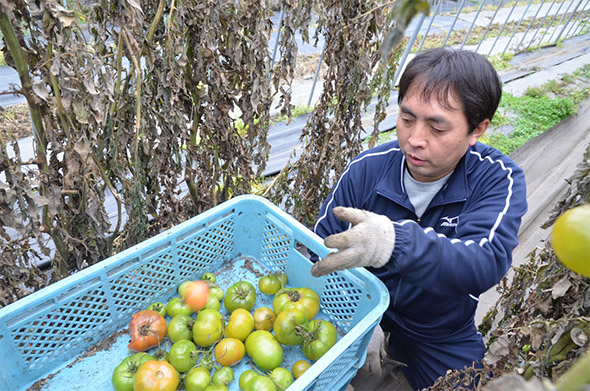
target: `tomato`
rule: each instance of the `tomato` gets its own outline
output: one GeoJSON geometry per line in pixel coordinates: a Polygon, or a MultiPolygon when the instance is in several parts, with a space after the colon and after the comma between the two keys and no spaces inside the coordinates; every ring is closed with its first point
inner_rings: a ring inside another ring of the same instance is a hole
{"type": "Polygon", "coordinates": [[[216,278],[215,274],[209,272],[205,272],[201,277],[201,280],[208,281],[213,284],[216,282],[216,278]]]}
{"type": "Polygon", "coordinates": [[[248,382],[246,386],[245,391],[277,391],[276,387],[271,379],[265,376],[258,375],[251,378],[248,382]]]}
{"type": "Polygon", "coordinates": [[[211,377],[208,369],[203,367],[194,367],[187,373],[184,380],[185,390],[188,391],[203,391],[210,385],[211,381],[211,377]]]}
{"type": "Polygon", "coordinates": [[[255,311],[253,315],[254,321],[254,328],[257,330],[264,330],[269,331],[273,328],[276,317],[275,313],[271,309],[267,307],[260,307],[255,311]]]}
{"type": "Polygon", "coordinates": [[[196,363],[198,356],[199,352],[197,350],[195,345],[192,341],[184,339],[174,343],[170,349],[169,354],[169,361],[177,371],[181,372],[185,372],[192,368],[196,363]]]}
{"type": "Polygon", "coordinates": [[[294,346],[295,345],[300,345],[303,341],[303,334],[308,322],[304,312],[296,308],[288,308],[280,313],[276,318],[274,325],[274,333],[277,341],[284,345],[294,346]]]}
{"type": "Polygon", "coordinates": [[[555,222],[552,232],[552,238],[553,248],[559,260],[567,267],[575,272],[590,278],[590,204],[575,207],[566,211],[559,216],[555,222]]]}
{"type": "Polygon", "coordinates": [[[225,332],[227,337],[235,338],[243,342],[252,331],[254,327],[254,319],[251,313],[247,310],[242,308],[238,308],[231,313],[230,319],[226,327],[225,332]]]}
{"type": "Polygon", "coordinates": [[[178,373],[171,364],[165,361],[160,361],[150,360],[141,365],[138,370],[135,377],[133,387],[133,391],[175,391],[180,383],[180,377],[178,373]]]}
{"type": "Polygon", "coordinates": [[[183,302],[187,304],[191,308],[192,312],[197,312],[204,308],[207,302],[209,295],[209,287],[208,283],[202,280],[198,280],[196,281],[191,281],[185,288],[182,296],[183,302]]]}
{"type": "Polygon", "coordinates": [[[183,302],[181,297],[173,297],[168,303],[166,308],[167,314],[171,317],[173,317],[180,314],[191,315],[193,311],[192,310],[189,305],[183,302]]]}
{"type": "Polygon", "coordinates": [[[184,292],[186,288],[191,282],[191,280],[187,280],[189,281],[185,281],[179,285],[178,289],[178,293],[180,297],[182,297],[184,296],[184,292]]]}
{"type": "Polygon", "coordinates": [[[253,370],[247,370],[243,372],[242,373],[239,378],[239,387],[242,391],[243,390],[245,389],[248,382],[255,376],[259,376],[258,373],[253,370]]]}
{"type": "Polygon", "coordinates": [[[167,331],[169,339],[174,343],[180,340],[184,339],[188,340],[192,340],[192,330],[194,322],[191,316],[184,314],[180,314],[173,316],[169,323],[167,331]]]}
{"type": "Polygon", "coordinates": [[[228,389],[226,386],[219,384],[211,384],[213,385],[209,385],[204,391],[228,391],[228,389]]]}
{"type": "Polygon", "coordinates": [[[292,373],[287,369],[283,367],[277,367],[271,371],[269,375],[270,379],[274,382],[275,386],[277,386],[277,389],[281,391],[287,389],[294,381],[292,373]]]}
{"type": "Polygon", "coordinates": [[[212,309],[203,309],[198,313],[193,326],[193,341],[198,345],[202,347],[207,347],[211,346],[221,339],[224,329],[225,323],[222,316],[219,312],[212,309]]]}
{"type": "Polygon", "coordinates": [[[308,326],[309,335],[310,337],[303,342],[302,351],[307,358],[314,361],[317,360],[325,354],[337,341],[337,332],[335,327],[329,322],[325,320],[315,319],[310,322],[308,326]]]}
{"type": "Polygon", "coordinates": [[[166,307],[163,303],[159,302],[155,302],[148,306],[147,310],[153,310],[159,313],[164,317],[167,315],[166,308],[166,307]]]}
{"type": "Polygon", "coordinates": [[[298,360],[292,365],[292,369],[291,370],[293,374],[295,379],[297,379],[306,371],[308,370],[311,365],[312,364],[305,360],[298,360]]]}
{"type": "Polygon", "coordinates": [[[215,285],[210,285],[209,289],[209,293],[210,297],[214,297],[215,298],[219,301],[220,301],[220,303],[224,296],[224,292],[219,286],[215,285]]]}
{"type": "Polygon", "coordinates": [[[209,296],[205,305],[203,308],[206,309],[212,309],[218,311],[220,310],[221,304],[220,306],[220,302],[216,297],[210,296],[209,296]]]}
{"type": "Polygon", "coordinates": [[[227,366],[233,366],[237,364],[241,361],[245,354],[245,347],[242,341],[238,339],[234,338],[225,338],[220,340],[215,347],[214,352],[215,359],[220,365],[227,366]]]}
{"type": "Polygon", "coordinates": [[[212,383],[216,385],[223,385],[227,387],[234,379],[234,372],[232,368],[228,366],[223,366],[216,370],[212,377],[212,383]]]}
{"type": "Polygon", "coordinates": [[[303,286],[302,288],[284,288],[276,294],[273,300],[273,308],[274,312],[277,316],[284,310],[288,308],[296,308],[301,310],[305,313],[308,320],[313,319],[319,311],[320,304],[320,300],[317,294],[312,290],[303,286]]]}
{"type": "Polygon", "coordinates": [[[282,346],[270,332],[263,330],[257,330],[250,334],[246,340],[245,344],[246,352],[260,369],[265,371],[269,371],[281,365],[284,353],[282,346]]]}
{"type": "Polygon", "coordinates": [[[258,286],[261,293],[268,295],[274,295],[281,287],[281,281],[277,277],[270,275],[266,275],[259,278],[258,282],[258,286]]]}
{"type": "Polygon", "coordinates": [[[157,361],[168,361],[169,355],[167,351],[159,348],[158,349],[153,355],[153,359],[157,361]]]}
{"type": "Polygon", "coordinates": [[[165,338],[166,334],[167,326],[165,318],[161,316],[158,312],[151,310],[142,310],[132,315],[132,319],[129,324],[129,330],[131,337],[131,341],[128,346],[129,350],[137,352],[144,351],[158,345],[165,338]]]}
{"type": "Polygon", "coordinates": [[[133,391],[133,383],[137,370],[143,363],[155,359],[149,354],[144,352],[140,352],[126,357],[115,369],[112,376],[112,382],[113,386],[116,391],[133,391]]]}
{"type": "Polygon", "coordinates": [[[246,281],[239,281],[226,290],[224,301],[225,309],[230,313],[239,308],[243,308],[250,311],[254,305],[256,297],[256,291],[253,285],[246,281]]]}

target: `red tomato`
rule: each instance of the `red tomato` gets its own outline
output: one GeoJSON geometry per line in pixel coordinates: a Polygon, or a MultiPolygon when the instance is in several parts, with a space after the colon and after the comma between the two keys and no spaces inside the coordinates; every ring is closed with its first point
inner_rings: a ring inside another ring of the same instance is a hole
{"type": "Polygon", "coordinates": [[[180,377],[178,373],[171,364],[165,361],[160,361],[150,360],[140,366],[135,376],[133,390],[136,391],[175,391],[180,383],[180,377]]]}
{"type": "Polygon", "coordinates": [[[197,312],[204,308],[207,302],[209,295],[209,286],[207,282],[202,280],[195,280],[197,281],[192,281],[188,284],[186,286],[183,293],[183,301],[190,306],[193,312],[197,312]]]}
{"type": "Polygon", "coordinates": [[[132,319],[129,324],[129,330],[131,338],[131,341],[128,346],[131,351],[140,352],[159,345],[160,342],[166,337],[167,325],[165,318],[156,311],[150,310],[142,310],[132,315],[132,319]]]}

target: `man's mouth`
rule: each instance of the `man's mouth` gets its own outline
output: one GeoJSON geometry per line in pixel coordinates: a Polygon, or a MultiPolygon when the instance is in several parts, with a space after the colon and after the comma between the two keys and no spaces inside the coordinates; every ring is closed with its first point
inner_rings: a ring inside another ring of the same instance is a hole
{"type": "Polygon", "coordinates": [[[417,166],[425,164],[425,160],[423,160],[412,154],[408,154],[406,157],[409,163],[413,165],[417,165],[417,166]]]}

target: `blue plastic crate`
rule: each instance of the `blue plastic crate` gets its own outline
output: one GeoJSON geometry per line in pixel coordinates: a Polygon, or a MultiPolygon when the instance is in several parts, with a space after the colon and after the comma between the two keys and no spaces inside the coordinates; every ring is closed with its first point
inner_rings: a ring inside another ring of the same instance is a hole
{"type": "MultiPolygon", "coordinates": [[[[341,333],[336,345],[290,386],[288,390],[336,390],[345,388],[365,360],[365,351],[372,332],[389,303],[389,295],[384,285],[370,273],[363,269],[348,270],[317,278],[310,276],[311,262],[297,249],[301,244],[322,257],[330,253],[320,238],[300,223],[263,198],[249,195],[234,198],[173,228],[5,307],[0,310],[0,354],[2,361],[0,372],[0,390],[23,390],[34,384],[44,390],[88,390],[112,390],[111,375],[114,368],[128,353],[127,346],[129,338],[125,331],[133,313],[156,301],[165,301],[176,295],[178,285],[185,280],[197,278],[206,271],[218,273],[222,279],[235,280],[253,278],[256,267],[261,271],[284,271],[288,278],[288,286],[306,286],[316,291],[321,299],[320,317],[330,320],[341,333]]],[[[300,358],[291,346],[285,350],[285,366],[300,358]]],[[[256,304],[269,306],[271,299],[259,293],[256,304]]],[[[236,379],[230,386],[230,390],[239,390],[236,379]]],[[[240,369],[236,367],[237,379],[240,369]]]]}

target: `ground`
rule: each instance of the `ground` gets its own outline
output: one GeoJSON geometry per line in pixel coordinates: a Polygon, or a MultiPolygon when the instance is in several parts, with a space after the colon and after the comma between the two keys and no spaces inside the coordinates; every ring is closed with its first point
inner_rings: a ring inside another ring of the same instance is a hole
{"type": "Polygon", "coordinates": [[[32,133],[30,117],[27,103],[22,103],[4,108],[0,108],[0,134],[5,141],[10,140],[13,135],[17,138],[29,137],[32,133]]]}

